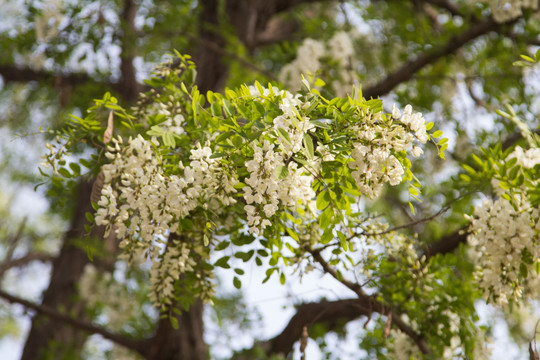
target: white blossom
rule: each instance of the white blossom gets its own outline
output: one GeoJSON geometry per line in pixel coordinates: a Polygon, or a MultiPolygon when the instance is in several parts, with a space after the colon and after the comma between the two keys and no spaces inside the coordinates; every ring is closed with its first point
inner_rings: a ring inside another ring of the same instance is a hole
{"type": "Polygon", "coordinates": [[[527,150],[523,150],[520,146],[516,146],[514,150],[509,156],[509,158],[516,158],[518,164],[524,167],[529,169],[534,167],[540,163],[540,148],[535,147],[527,150]]]}
{"type": "Polygon", "coordinates": [[[382,114],[370,114],[364,123],[356,127],[356,133],[359,141],[353,143],[354,148],[351,153],[352,161],[348,165],[352,172],[351,174],[361,192],[370,198],[378,197],[384,183],[394,186],[401,182],[405,173],[403,166],[396,156],[397,152],[406,151],[412,149],[411,153],[415,157],[420,156],[424,151],[413,142],[417,141],[423,144],[428,140],[424,118],[421,113],[413,113],[411,105],[407,105],[402,113],[397,107],[393,105],[392,116],[384,126],[382,114]]]}
{"type": "Polygon", "coordinates": [[[481,206],[477,206],[474,211],[474,216],[470,217],[471,225],[468,241],[472,248],[469,254],[475,262],[476,268],[475,275],[479,285],[490,299],[502,304],[506,303],[511,299],[519,299],[522,295],[522,287],[524,279],[520,277],[520,268],[525,267],[529,273],[533,273],[535,267],[530,263],[539,259],[540,253],[538,234],[540,228],[539,213],[538,209],[531,207],[525,196],[516,196],[514,205],[508,200],[501,197],[494,201],[486,200],[481,206]],[[525,261],[525,256],[529,257],[531,261],[525,261]]]}

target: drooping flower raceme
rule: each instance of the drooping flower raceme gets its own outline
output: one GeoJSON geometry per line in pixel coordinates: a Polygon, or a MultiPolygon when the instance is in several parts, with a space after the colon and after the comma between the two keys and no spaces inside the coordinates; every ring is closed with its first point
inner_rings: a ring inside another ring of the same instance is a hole
{"type": "MultiPolygon", "coordinates": [[[[148,258],[152,260],[151,278],[153,286],[152,299],[163,304],[170,302],[174,281],[183,271],[192,271],[193,244],[180,242],[168,243],[164,252],[163,238],[178,230],[179,221],[200,206],[219,213],[237,201],[233,197],[237,180],[234,173],[222,167],[218,159],[213,159],[210,148],[198,145],[191,152],[189,165],[179,164],[178,168],[183,169],[183,174],[167,175],[161,164],[163,160],[154,150],[155,143],[144,139],[139,135],[123,146],[121,139],[116,140],[106,155],[112,162],[103,166],[104,182],[96,218],[96,225],[104,225],[116,232],[116,236],[121,239],[120,246],[124,251],[124,256],[130,260],[148,258]]],[[[202,294],[203,298],[210,295],[202,294]]],[[[203,253],[196,255],[202,257],[203,253]]]]}
{"type": "Polygon", "coordinates": [[[515,198],[514,204],[502,197],[494,201],[486,200],[482,205],[475,208],[474,215],[471,219],[471,234],[468,238],[469,243],[472,247],[471,255],[476,265],[476,277],[480,286],[491,300],[503,304],[507,303],[510,299],[519,299],[522,294],[523,281],[534,272],[534,263],[540,256],[540,225],[539,210],[531,206],[525,196],[520,195],[515,198]]]}
{"type": "Polygon", "coordinates": [[[423,151],[413,142],[417,141],[423,144],[428,140],[425,121],[420,112],[413,114],[411,105],[406,105],[403,115],[394,105],[392,117],[386,121],[380,112],[366,117],[364,123],[358,125],[355,130],[359,141],[354,143],[354,148],[351,154],[353,161],[349,163],[349,167],[353,170],[352,175],[362,193],[371,198],[378,197],[384,183],[388,183],[393,186],[401,183],[405,172],[402,164],[395,154],[412,148],[411,152],[414,157],[420,156],[423,151]]]}
{"type": "MultiPolygon", "coordinates": [[[[138,241],[136,248],[140,248],[142,252],[149,250],[156,235],[164,235],[177,230],[179,221],[200,205],[209,207],[216,212],[237,201],[232,197],[236,191],[234,187],[237,182],[235,175],[222,167],[219,161],[211,158],[212,152],[210,148],[199,145],[191,151],[189,165],[178,164],[183,170],[183,175],[166,175],[160,163],[164,160],[154,153],[153,142],[144,139],[140,136],[129,140],[127,146],[120,148],[122,140],[116,140],[107,155],[113,162],[103,166],[104,182],[101,199],[98,204],[100,208],[97,213],[96,220],[97,225],[115,225],[118,238],[133,240],[132,236],[137,234],[138,241]]],[[[120,246],[127,246],[125,242],[120,246]]]]}
{"type": "Polygon", "coordinates": [[[307,106],[298,99],[294,97],[289,93],[282,93],[283,98],[279,108],[284,112],[273,120],[273,127],[268,130],[269,135],[276,139],[277,147],[267,140],[253,142],[253,159],[246,162],[246,168],[250,175],[245,181],[248,186],[243,188],[246,205],[247,222],[251,233],[258,235],[271,223],[270,219],[279,209],[280,205],[293,210],[298,206],[306,208],[312,207],[315,194],[312,188],[313,174],[308,174],[304,168],[298,168],[298,164],[290,161],[291,157],[302,150],[302,139],[306,133],[315,130],[315,126],[306,118],[298,119],[298,107],[307,106]]]}

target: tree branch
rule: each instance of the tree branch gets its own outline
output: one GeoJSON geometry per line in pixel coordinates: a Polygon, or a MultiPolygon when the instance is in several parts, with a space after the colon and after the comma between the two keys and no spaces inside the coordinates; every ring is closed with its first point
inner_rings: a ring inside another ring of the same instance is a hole
{"type": "Polygon", "coordinates": [[[318,262],[322,267],[324,272],[329,274],[348,288],[354,292],[360,297],[364,297],[367,296],[359,284],[346,279],[327,263],[325,259],[321,255],[319,250],[315,250],[309,249],[309,253],[313,256],[314,260],[318,262]]]}
{"type": "Polygon", "coordinates": [[[427,249],[424,253],[427,259],[438,254],[446,254],[452,252],[458,248],[460,244],[465,243],[469,234],[468,229],[469,225],[467,225],[454,232],[443,237],[437,241],[433,243],[428,245],[427,249]]]}
{"type": "Polygon", "coordinates": [[[145,345],[143,341],[136,339],[113,333],[103,328],[73,317],[61,313],[45,305],[39,305],[21,298],[7,293],[0,289],[0,297],[11,303],[21,305],[28,309],[33,310],[39,313],[46,315],[55,320],[61,321],[74,327],[88,332],[94,334],[98,334],[115,343],[137,352],[143,356],[145,353],[145,345]]]}
{"type": "Polygon", "coordinates": [[[431,351],[424,339],[421,335],[416,333],[413,329],[400,318],[392,308],[376,300],[376,294],[371,296],[366,294],[358,283],[354,283],[346,279],[342,276],[323,259],[319,251],[313,250],[308,250],[317,262],[322,266],[324,271],[346,286],[357,294],[360,302],[368,304],[372,312],[376,312],[385,316],[390,316],[392,321],[399,329],[413,340],[423,354],[431,354],[431,351]]]}
{"type": "Polygon", "coordinates": [[[54,257],[51,254],[30,252],[25,255],[19,258],[12,259],[8,259],[0,263],[0,279],[5,272],[12,268],[17,267],[24,266],[34,261],[49,262],[53,261],[54,257]]]}
{"type": "Polygon", "coordinates": [[[280,354],[286,356],[291,352],[294,344],[301,336],[303,327],[306,326],[310,327],[317,324],[321,324],[325,325],[327,330],[331,331],[345,322],[349,322],[361,316],[370,316],[372,312],[370,304],[357,299],[345,299],[347,300],[330,301],[323,301],[315,303],[305,303],[298,306],[295,314],[281,333],[275,337],[267,341],[269,348],[266,354],[280,354]]]}
{"type": "Polygon", "coordinates": [[[438,60],[454,53],[467,43],[493,31],[498,31],[505,26],[515,21],[502,24],[497,23],[490,17],[476,23],[462,33],[451,38],[442,46],[420,55],[415,59],[409,61],[393,72],[389,74],[382,80],[376,84],[370,86],[363,90],[363,95],[366,99],[379,97],[388,93],[393,90],[396,86],[411,79],[416,73],[426,66],[434,63],[438,60]]]}

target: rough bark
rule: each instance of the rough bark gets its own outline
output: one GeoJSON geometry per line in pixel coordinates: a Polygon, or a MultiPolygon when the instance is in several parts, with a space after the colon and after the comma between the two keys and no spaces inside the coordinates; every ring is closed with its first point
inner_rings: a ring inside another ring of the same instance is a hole
{"type": "Polygon", "coordinates": [[[204,341],[203,334],[203,302],[197,299],[188,311],[183,311],[181,315],[176,316],[179,325],[178,329],[174,329],[169,318],[160,319],[158,325],[156,332],[150,343],[148,352],[145,356],[146,359],[151,360],[157,359],[164,360],[206,360],[208,355],[207,347],[204,341]]]}
{"type": "MultiPolygon", "coordinates": [[[[86,319],[83,305],[78,299],[76,286],[82,275],[85,267],[90,261],[88,255],[85,250],[81,249],[80,242],[85,236],[84,224],[88,224],[84,213],[93,211],[90,199],[92,191],[92,183],[85,182],[80,184],[77,195],[78,203],[69,229],[65,236],[61,250],[58,256],[54,261],[49,286],[43,295],[42,306],[52,309],[64,314],[69,314],[78,318],[86,319]]],[[[47,354],[57,359],[77,359],[88,334],[83,331],[67,326],[62,322],[39,313],[32,318],[32,326],[25,344],[21,360],[35,360],[47,358],[47,354]]],[[[104,231],[103,227],[94,227],[91,234],[96,237],[103,238],[104,231]]]]}

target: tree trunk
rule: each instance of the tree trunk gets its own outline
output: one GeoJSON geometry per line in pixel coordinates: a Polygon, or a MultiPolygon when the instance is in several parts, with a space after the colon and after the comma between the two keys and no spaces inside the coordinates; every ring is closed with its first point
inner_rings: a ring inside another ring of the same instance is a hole
{"type": "MultiPolygon", "coordinates": [[[[69,231],[67,232],[59,255],[54,261],[49,286],[43,296],[42,304],[65,314],[80,318],[86,318],[83,303],[78,300],[78,294],[76,286],[82,275],[85,267],[90,261],[87,252],[81,248],[81,239],[83,242],[85,233],[84,226],[87,222],[85,213],[93,211],[91,204],[92,183],[80,183],[77,194],[78,202],[69,231]]],[[[32,321],[32,326],[26,341],[21,360],[64,359],[78,359],[83,346],[88,334],[57,320],[53,320],[45,315],[36,314],[32,321]]],[[[94,227],[91,235],[103,239],[104,227],[94,227]]]]}
{"type": "Polygon", "coordinates": [[[192,305],[189,310],[176,317],[179,325],[176,331],[172,326],[169,318],[160,319],[156,333],[153,339],[146,359],[151,360],[206,360],[208,355],[207,347],[204,341],[203,335],[204,331],[203,320],[203,305],[201,300],[196,300],[192,305]]]}

